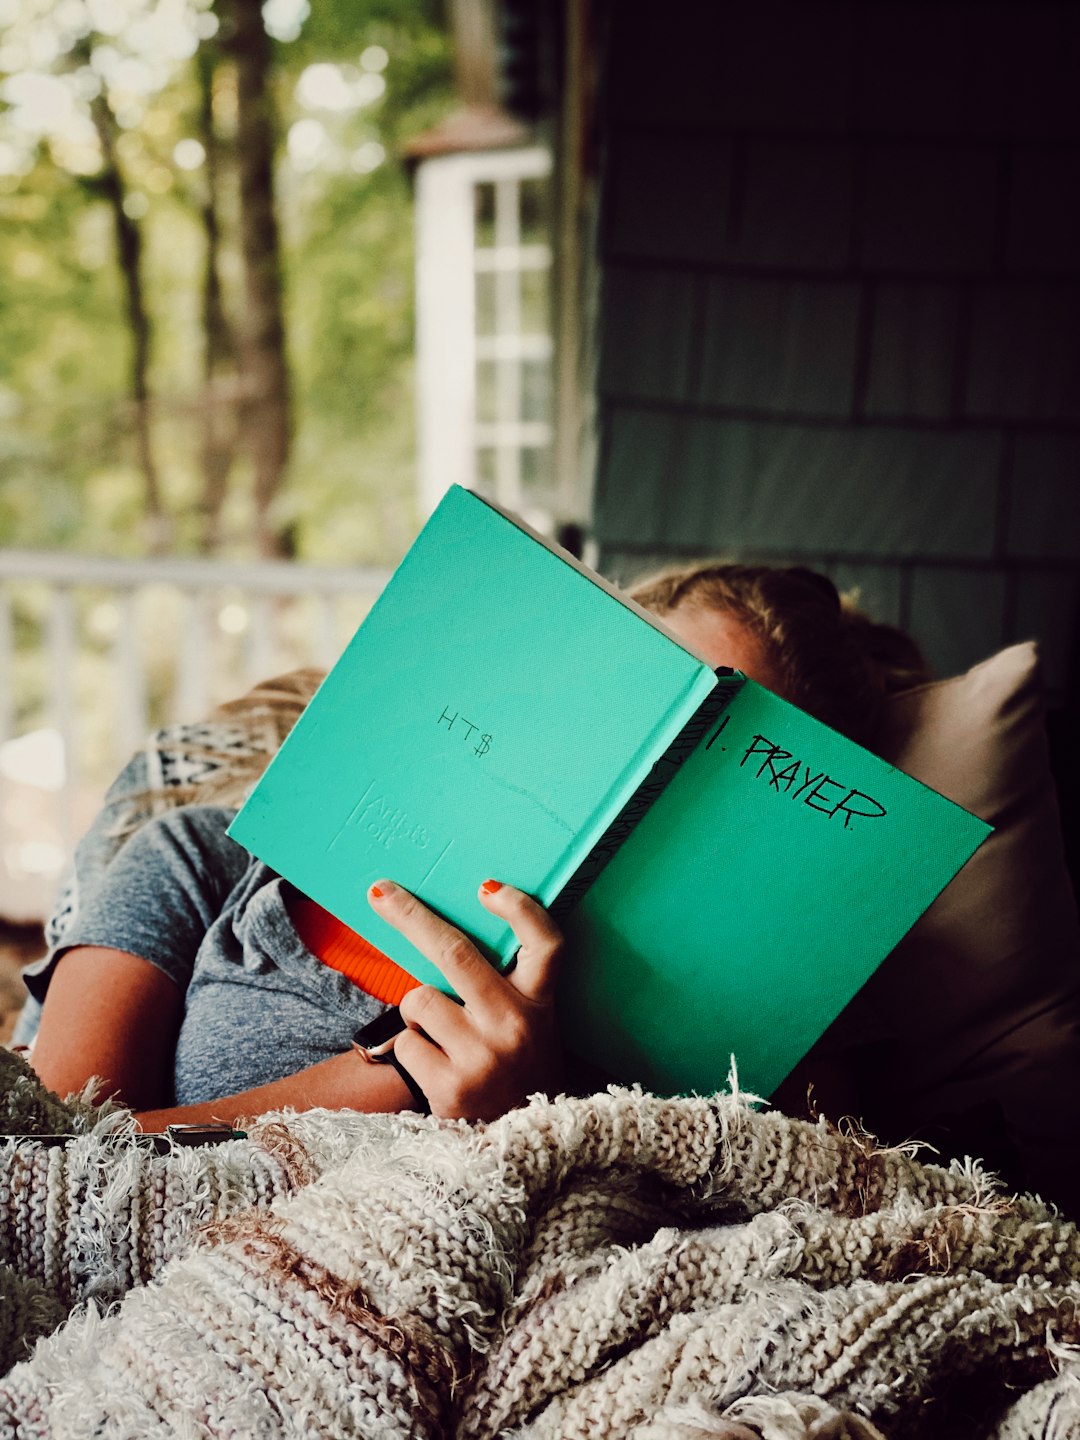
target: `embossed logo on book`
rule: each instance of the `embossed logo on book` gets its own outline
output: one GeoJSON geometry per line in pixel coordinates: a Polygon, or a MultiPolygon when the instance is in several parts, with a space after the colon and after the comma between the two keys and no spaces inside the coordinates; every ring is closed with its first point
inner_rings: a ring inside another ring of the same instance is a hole
{"type": "Polygon", "coordinates": [[[328,848],[332,850],[347,833],[351,838],[358,831],[389,850],[397,840],[422,850],[426,849],[433,841],[427,828],[385,794],[372,796],[375,782],[370,782],[361,797],[350,809],[348,814],[337,830],[328,848]]]}
{"type": "Polygon", "coordinates": [[[414,820],[405,810],[397,806],[386,796],[377,796],[364,804],[356,823],[375,841],[389,850],[395,842],[402,841],[424,850],[430,843],[430,834],[423,824],[414,820]]]}

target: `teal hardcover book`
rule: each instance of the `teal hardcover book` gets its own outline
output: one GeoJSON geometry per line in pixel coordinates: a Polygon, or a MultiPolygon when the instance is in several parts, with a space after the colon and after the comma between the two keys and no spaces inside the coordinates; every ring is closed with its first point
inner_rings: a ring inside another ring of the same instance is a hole
{"type": "Polygon", "coordinates": [[[447,494],[230,827],[230,835],[420,980],[449,989],[439,971],[370,908],[367,887],[383,875],[403,885],[472,937],[502,967],[517,948],[513,934],[475,899],[478,885],[490,876],[515,884],[552,909],[568,935],[560,985],[560,1019],[566,1043],[609,1074],[667,1093],[716,1090],[735,1054],[744,1087],[770,1094],[987,835],[987,825],[740,674],[717,674],[659,623],[527,526],[470,492],[454,487],[447,494]]]}
{"type": "Polygon", "coordinates": [[[561,917],[568,949],[560,980],[559,1016],[567,1045],[604,1071],[663,1093],[710,1092],[722,1086],[734,1054],[743,1088],[770,1095],[989,833],[990,826],[757,684],[738,675],[720,683],[732,692],[729,703],[569,914],[561,917]]]}
{"type": "Polygon", "coordinates": [[[454,486],[444,498],[230,826],[229,835],[418,978],[448,988],[440,973],[370,907],[366,889],[381,876],[396,880],[478,941],[497,964],[506,963],[517,946],[512,933],[476,901],[477,887],[492,875],[552,904],[661,757],[691,742],[717,678],[707,664],[586,568],[519,522],[469,491],[454,486]]]}

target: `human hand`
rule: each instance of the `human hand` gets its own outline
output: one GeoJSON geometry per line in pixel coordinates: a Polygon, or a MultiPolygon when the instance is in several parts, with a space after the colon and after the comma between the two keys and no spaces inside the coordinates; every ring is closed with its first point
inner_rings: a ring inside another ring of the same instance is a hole
{"type": "Polygon", "coordinates": [[[464,1003],[459,1004],[434,986],[421,985],[407,993],[398,1007],[407,1028],[396,1037],[393,1052],[429,1100],[433,1115],[482,1121],[498,1117],[535,1092],[558,1089],[561,1063],[554,1002],[555,979],[563,938],[548,914],[535,900],[514,887],[487,880],[478,892],[481,904],[508,922],[521,945],[513,971],[501,976],[466,936],[434,913],[407,890],[382,879],[369,889],[369,900],[380,916],[412,942],[442,973],[464,1003]]]}

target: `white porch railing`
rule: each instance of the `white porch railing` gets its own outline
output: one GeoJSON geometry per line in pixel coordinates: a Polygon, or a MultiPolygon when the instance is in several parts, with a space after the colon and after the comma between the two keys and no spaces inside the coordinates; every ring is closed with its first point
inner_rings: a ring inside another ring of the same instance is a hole
{"type": "Polygon", "coordinates": [[[0,917],[34,919],[46,911],[78,836],[88,823],[110,779],[152,729],[178,719],[194,719],[270,675],[302,665],[331,665],[391,573],[380,569],[331,569],[276,563],[241,566],[196,559],[130,560],[0,550],[0,917]]]}

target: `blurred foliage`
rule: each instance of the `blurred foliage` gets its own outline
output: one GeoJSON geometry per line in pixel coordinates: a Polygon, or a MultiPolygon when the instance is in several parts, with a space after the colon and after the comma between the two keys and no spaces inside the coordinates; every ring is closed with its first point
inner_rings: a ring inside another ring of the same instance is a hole
{"type": "MultiPolygon", "coordinates": [[[[125,209],[144,234],[146,304],[153,324],[153,437],[177,550],[191,552],[201,543],[195,508],[201,491],[199,406],[203,402],[201,285],[206,241],[200,211],[206,185],[198,138],[198,50],[220,40],[213,6],[194,0],[0,0],[0,546],[66,548],[129,555],[143,550],[143,486],[135,452],[128,376],[130,340],[110,210],[99,185],[101,159],[86,107],[99,87],[118,126],[117,156],[127,194],[125,209]]],[[[436,0],[321,0],[308,14],[306,0],[271,0],[262,8],[275,49],[275,95],[280,133],[277,190],[284,256],[287,344],[295,397],[295,443],[287,481],[275,504],[298,557],[331,563],[396,562],[415,528],[412,400],[413,248],[411,189],[401,145],[444,114],[451,100],[449,43],[436,0]]],[[[215,48],[214,115],[223,140],[221,277],[227,311],[235,323],[243,319],[243,278],[234,227],[237,198],[227,150],[236,97],[228,66],[215,48]]],[[[224,515],[223,554],[251,558],[251,478],[242,462],[233,467],[224,515]]]]}

